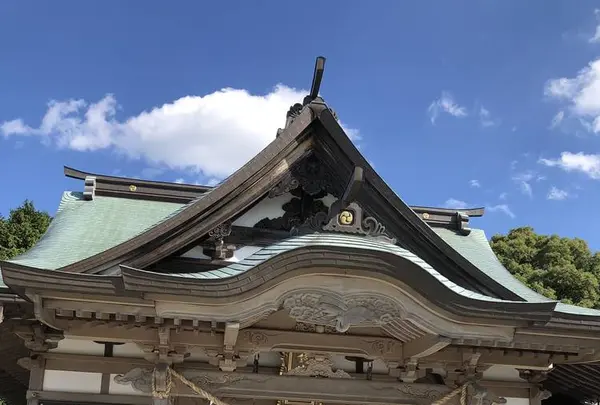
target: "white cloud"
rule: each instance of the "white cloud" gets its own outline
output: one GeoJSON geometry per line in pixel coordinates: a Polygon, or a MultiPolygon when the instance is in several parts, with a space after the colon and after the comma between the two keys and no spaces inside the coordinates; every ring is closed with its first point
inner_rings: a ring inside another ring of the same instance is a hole
{"type": "Polygon", "coordinates": [[[478,180],[474,179],[471,179],[469,183],[471,187],[476,188],[480,188],[481,186],[480,182],[478,180]]]}
{"type": "Polygon", "coordinates": [[[180,184],[184,184],[185,182],[186,181],[182,178],[177,178],[175,181],[175,183],[180,184]]]}
{"type": "Polygon", "coordinates": [[[545,94],[550,97],[564,103],[570,114],[582,123],[583,127],[596,133],[600,132],[600,59],[596,59],[588,64],[588,66],[579,71],[575,77],[571,78],[564,77],[550,80],[546,83],[545,94]]]}
{"type": "Polygon", "coordinates": [[[556,188],[558,187],[552,186],[547,195],[547,199],[552,200],[563,200],[569,197],[569,193],[565,190],[560,189],[556,188]]]}
{"type": "MultiPolygon", "coordinates": [[[[82,151],[109,149],[120,152],[133,159],[142,159],[158,167],[196,172],[212,178],[213,183],[227,176],[240,167],[275,138],[277,129],[284,126],[286,113],[291,105],[302,100],[307,91],[277,85],[270,93],[263,95],[254,95],[245,90],[226,88],[204,96],[187,96],[122,120],[116,119],[117,99],[112,95],[107,95],[98,102],[90,103],[83,100],[52,101],[38,128],[28,126],[20,119],[1,123],[0,131],[4,136],[37,135],[59,147],[82,151]]],[[[347,133],[355,139],[359,138],[358,130],[346,128],[347,133]]]]}
{"type": "Polygon", "coordinates": [[[467,209],[469,205],[464,201],[452,198],[449,198],[444,204],[445,209],[446,208],[453,209],[467,209]]]}
{"type": "Polygon", "coordinates": [[[504,204],[497,204],[499,205],[487,206],[486,208],[488,211],[493,212],[501,212],[505,214],[511,218],[515,218],[516,216],[515,215],[511,210],[508,205],[504,204]]]}
{"type": "Polygon", "coordinates": [[[499,199],[502,200],[506,200],[508,195],[508,193],[504,192],[503,192],[499,195],[499,199]]]}
{"type": "Polygon", "coordinates": [[[164,169],[155,167],[147,167],[141,170],[141,178],[148,179],[152,179],[164,173],[164,169]]]}
{"type": "Polygon", "coordinates": [[[577,153],[563,152],[558,159],[539,159],[538,163],[552,167],[558,167],[568,172],[581,172],[593,179],[600,180],[600,155],[596,154],[586,154],[582,152],[577,153]]]}
{"type": "Polygon", "coordinates": [[[513,175],[512,179],[519,187],[522,193],[532,198],[532,190],[531,181],[535,179],[535,173],[531,172],[524,172],[513,175]]]}
{"type": "Polygon", "coordinates": [[[485,108],[484,106],[480,106],[479,113],[480,124],[484,127],[489,127],[493,126],[497,124],[497,122],[492,119],[491,116],[490,111],[485,108]]]}
{"type": "Polygon", "coordinates": [[[439,99],[433,101],[428,108],[428,114],[433,125],[438,117],[440,113],[444,112],[455,117],[464,117],[468,115],[465,107],[461,106],[455,102],[453,96],[448,92],[443,92],[439,99]]]}
{"type": "MultiPolygon", "coordinates": [[[[600,23],[595,27],[595,34],[587,40],[591,43],[600,43],[600,23]]],[[[593,11],[596,17],[596,20],[600,22],[599,16],[600,16],[600,10],[597,9],[593,11]]]]}
{"type": "Polygon", "coordinates": [[[550,125],[550,129],[553,129],[557,127],[563,121],[565,113],[562,110],[558,112],[553,118],[550,125]]]}

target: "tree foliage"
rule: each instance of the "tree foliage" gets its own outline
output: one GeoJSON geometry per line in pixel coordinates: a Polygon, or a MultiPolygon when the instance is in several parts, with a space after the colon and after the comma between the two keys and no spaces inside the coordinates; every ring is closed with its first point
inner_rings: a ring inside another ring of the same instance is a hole
{"type": "Polygon", "coordinates": [[[33,202],[26,200],[22,205],[15,209],[11,210],[9,215],[6,219],[0,215],[0,260],[6,260],[23,253],[34,245],[44,233],[48,227],[51,221],[51,217],[45,212],[39,211],[35,209],[33,202]]]}
{"type": "Polygon", "coordinates": [[[577,238],[572,239],[551,235],[540,235],[535,233],[532,227],[522,227],[511,230],[507,235],[495,235],[490,242],[492,249],[506,268],[516,277],[531,288],[549,298],[580,306],[594,308],[600,308],[600,252],[592,253],[584,240],[577,238]]]}

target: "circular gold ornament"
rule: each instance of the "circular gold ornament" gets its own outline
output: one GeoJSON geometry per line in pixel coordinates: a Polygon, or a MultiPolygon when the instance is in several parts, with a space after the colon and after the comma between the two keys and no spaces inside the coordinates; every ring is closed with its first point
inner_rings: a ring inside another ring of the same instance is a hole
{"type": "Polygon", "coordinates": [[[427,220],[430,217],[428,213],[423,213],[422,215],[423,219],[427,220]]]}
{"type": "Polygon", "coordinates": [[[338,221],[340,225],[350,225],[353,223],[354,217],[353,212],[349,211],[350,210],[346,210],[344,211],[343,211],[339,214],[338,221]]]}
{"type": "Polygon", "coordinates": [[[134,185],[130,185],[129,188],[129,189],[131,192],[135,192],[137,189],[138,188],[134,185]]]}

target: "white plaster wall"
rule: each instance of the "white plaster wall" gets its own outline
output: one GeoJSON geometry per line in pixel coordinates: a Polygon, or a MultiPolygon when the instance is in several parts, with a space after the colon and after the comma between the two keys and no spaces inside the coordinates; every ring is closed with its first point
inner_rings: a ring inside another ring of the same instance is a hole
{"type": "Polygon", "coordinates": [[[59,353],[77,354],[81,354],[99,356],[104,356],[104,345],[96,343],[94,341],[70,338],[66,338],[59,341],[57,347],[49,351],[59,353]]]}
{"type": "MultiPolygon", "coordinates": [[[[238,226],[253,227],[258,222],[265,218],[271,219],[281,217],[284,213],[282,206],[293,198],[293,196],[290,192],[274,198],[266,197],[255,206],[235,221],[232,224],[238,226]]],[[[337,199],[334,195],[328,194],[320,200],[328,207],[337,199]]]]}
{"type": "Polygon", "coordinates": [[[233,222],[233,225],[238,226],[253,227],[256,223],[265,218],[273,219],[282,216],[284,213],[282,207],[286,202],[290,201],[293,197],[289,192],[280,196],[273,198],[266,197],[243,215],[233,222]]]}
{"type": "Polygon", "coordinates": [[[130,384],[125,385],[123,384],[118,384],[114,382],[114,379],[117,374],[110,374],[109,394],[122,395],[140,395],[142,396],[149,395],[135,390],[130,384]]]}
{"type": "Polygon", "coordinates": [[[530,403],[529,398],[523,398],[509,397],[505,397],[507,401],[506,404],[507,405],[530,405],[530,403]]]}
{"type": "Polygon", "coordinates": [[[511,381],[525,382],[519,376],[519,372],[514,367],[503,365],[495,365],[490,367],[490,368],[483,372],[483,378],[487,380],[502,381],[511,381]]]}
{"type": "Polygon", "coordinates": [[[45,370],[44,374],[43,389],[45,391],[74,392],[72,393],[100,393],[102,374],[100,373],[75,372],[71,371],[51,370],[45,370]]]}

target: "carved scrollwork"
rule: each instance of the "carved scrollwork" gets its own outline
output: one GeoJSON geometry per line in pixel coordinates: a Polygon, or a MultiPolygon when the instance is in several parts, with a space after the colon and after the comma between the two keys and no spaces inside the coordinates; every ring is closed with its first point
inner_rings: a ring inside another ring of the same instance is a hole
{"type": "Polygon", "coordinates": [[[343,210],[336,216],[332,218],[322,229],[326,231],[339,232],[363,235],[372,238],[390,243],[395,244],[396,240],[387,234],[385,226],[373,217],[364,217],[364,213],[362,209],[357,203],[354,202],[349,204],[347,208],[343,210]]]}
{"type": "Polygon", "coordinates": [[[334,195],[338,195],[339,191],[335,186],[334,178],[325,165],[318,159],[315,156],[311,155],[298,164],[292,167],[284,179],[269,192],[269,197],[273,198],[282,195],[295,189],[299,188],[305,193],[312,196],[324,193],[325,194],[329,193],[334,195]]]}
{"type": "Polygon", "coordinates": [[[369,342],[373,351],[373,352],[383,356],[394,351],[396,343],[395,341],[387,340],[376,340],[369,342]]]}
{"type": "Polygon", "coordinates": [[[386,298],[368,295],[357,295],[346,297],[341,297],[330,294],[311,292],[302,292],[293,294],[284,299],[283,306],[296,321],[334,327],[339,332],[346,332],[352,326],[381,326],[404,317],[404,311],[394,302],[386,298]]]}
{"type": "Polygon", "coordinates": [[[429,386],[420,387],[419,384],[401,384],[396,387],[397,390],[408,396],[411,396],[415,398],[421,398],[430,400],[434,401],[440,398],[446,394],[440,387],[440,389],[429,386]]]}
{"type": "Polygon", "coordinates": [[[302,322],[297,322],[294,328],[297,331],[301,332],[316,333],[337,334],[341,333],[336,330],[335,327],[330,326],[318,325],[311,324],[302,322]]]}
{"type": "MultiPolygon", "coordinates": [[[[295,188],[290,190],[292,197],[290,201],[285,203],[282,207],[284,214],[280,217],[272,219],[268,218],[263,219],[254,225],[255,227],[287,231],[292,231],[301,228],[307,227],[313,230],[319,230],[325,221],[327,217],[328,208],[321,199],[326,195],[324,192],[315,195],[307,194],[300,188],[295,188]]],[[[285,191],[288,186],[283,186],[285,191]]]]}
{"type": "Polygon", "coordinates": [[[232,230],[232,227],[230,222],[225,222],[221,224],[220,224],[208,232],[209,240],[214,241],[221,241],[226,237],[230,235],[232,230]]]}
{"type": "Polygon", "coordinates": [[[285,375],[296,376],[319,377],[331,378],[348,379],[352,378],[349,374],[341,369],[333,370],[334,364],[330,359],[324,356],[310,356],[304,359],[300,365],[284,373],[285,375]]]}
{"type": "Polygon", "coordinates": [[[254,331],[245,331],[243,337],[244,335],[244,340],[251,344],[251,345],[255,347],[259,347],[264,345],[268,343],[268,337],[265,333],[254,331]]]}
{"type": "Polygon", "coordinates": [[[117,375],[114,377],[113,381],[118,384],[123,385],[130,385],[134,389],[141,392],[146,393],[152,393],[152,388],[153,370],[149,368],[134,368],[126,373],[117,375]]]}
{"type": "Polygon", "coordinates": [[[191,382],[198,386],[209,389],[224,385],[229,385],[245,379],[244,375],[226,374],[221,375],[215,377],[204,374],[203,374],[188,378],[191,382]]]}

